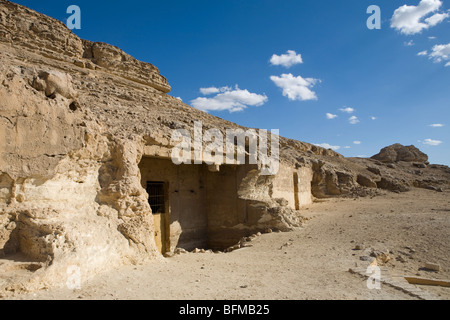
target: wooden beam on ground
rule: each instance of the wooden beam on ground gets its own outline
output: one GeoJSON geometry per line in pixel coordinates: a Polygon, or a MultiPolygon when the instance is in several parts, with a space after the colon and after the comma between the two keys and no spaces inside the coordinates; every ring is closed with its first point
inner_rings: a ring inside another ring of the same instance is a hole
{"type": "Polygon", "coordinates": [[[417,277],[404,277],[407,282],[411,284],[423,285],[434,286],[450,287],[450,280],[446,280],[432,279],[417,277]]]}

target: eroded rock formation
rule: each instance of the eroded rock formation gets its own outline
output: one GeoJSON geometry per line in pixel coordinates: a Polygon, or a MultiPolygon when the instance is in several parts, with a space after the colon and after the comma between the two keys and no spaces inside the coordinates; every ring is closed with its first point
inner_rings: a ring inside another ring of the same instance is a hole
{"type": "Polygon", "coordinates": [[[404,146],[400,144],[396,144],[383,148],[378,154],[373,156],[372,158],[379,161],[387,163],[392,163],[400,161],[409,162],[417,162],[424,163],[428,161],[428,156],[422,152],[414,146],[404,146]]]}

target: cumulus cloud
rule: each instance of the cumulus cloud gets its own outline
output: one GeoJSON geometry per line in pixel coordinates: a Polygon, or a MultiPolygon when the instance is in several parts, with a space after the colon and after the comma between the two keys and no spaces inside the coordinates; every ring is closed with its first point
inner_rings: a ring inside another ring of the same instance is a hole
{"type": "Polygon", "coordinates": [[[369,118],[374,121],[377,120],[377,117],[372,116],[372,117],[369,118]]]}
{"type": "MultiPolygon", "coordinates": [[[[260,106],[267,102],[268,100],[267,96],[249,92],[248,90],[243,90],[236,86],[234,90],[229,87],[224,87],[219,89],[218,94],[211,98],[199,97],[191,101],[192,106],[203,111],[222,111],[227,110],[230,112],[242,111],[249,106],[260,106]]],[[[210,90],[206,92],[213,92],[210,90]]]]}
{"type": "Polygon", "coordinates": [[[428,126],[435,128],[443,127],[446,125],[442,124],[431,124],[428,126]]]}
{"type": "Polygon", "coordinates": [[[435,13],[442,5],[442,0],[421,0],[417,6],[412,6],[404,5],[396,9],[391,20],[391,27],[399,31],[403,34],[410,35],[419,33],[423,30],[432,27],[445,20],[450,15],[447,13],[435,13]]]}
{"type": "Polygon", "coordinates": [[[349,118],[349,123],[353,125],[354,125],[360,122],[361,121],[357,118],[359,117],[353,116],[349,118]]]}
{"type": "Polygon", "coordinates": [[[416,55],[420,56],[424,56],[428,55],[428,51],[426,50],[420,52],[416,55]]]}
{"type": "Polygon", "coordinates": [[[271,76],[270,78],[275,84],[277,86],[283,90],[283,96],[290,98],[288,99],[293,101],[297,100],[301,101],[312,100],[318,100],[317,96],[315,92],[311,90],[320,79],[308,78],[304,78],[300,76],[295,77],[291,74],[283,74],[280,76],[271,76]]]}
{"type": "Polygon", "coordinates": [[[230,87],[226,86],[227,87],[215,88],[217,87],[200,88],[200,90],[201,94],[205,95],[209,95],[218,93],[223,92],[230,91],[231,89],[230,87]]]}
{"type": "Polygon", "coordinates": [[[301,54],[297,54],[296,52],[292,50],[288,50],[286,54],[278,55],[274,54],[270,60],[271,65],[280,65],[285,67],[288,68],[294,65],[298,64],[302,64],[303,62],[301,54]]]}
{"type": "Polygon", "coordinates": [[[426,24],[427,22],[429,26],[434,26],[445,20],[445,19],[449,17],[449,14],[447,13],[438,13],[426,19],[425,20],[426,24]]]}
{"type": "Polygon", "coordinates": [[[450,60],[450,43],[446,44],[435,45],[432,49],[432,52],[429,54],[429,58],[433,60],[437,63],[448,60],[450,60]]]}
{"type": "Polygon", "coordinates": [[[320,144],[314,144],[314,145],[327,149],[338,150],[342,147],[338,146],[334,146],[327,143],[322,143],[320,144]]]}
{"type": "Polygon", "coordinates": [[[337,118],[339,116],[329,113],[326,114],[327,119],[331,119],[329,120],[337,118]]]}
{"type": "Polygon", "coordinates": [[[350,107],[345,107],[338,110],[341,110],[339,111],[350,114],[354,112],[356,110],[350,107]]]}
{"type": "Polygon", "coordinates": [[[425,139],[422,143],[427,145],[436,146],[437,146],[443,143],[442,141],[438,140],[429,139],[425,139]]]}

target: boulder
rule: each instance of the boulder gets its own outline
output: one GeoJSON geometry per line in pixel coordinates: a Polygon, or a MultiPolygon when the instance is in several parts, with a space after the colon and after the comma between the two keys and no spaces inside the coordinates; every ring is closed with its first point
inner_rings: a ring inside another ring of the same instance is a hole
{"type": "Polygon", "coordinates": [[[371,179],[368,177],[364,175],[359,174],[357,177],[357,183],[361,185],[362,186],[372,188],[377,188],[377,184],[371,179]]]}

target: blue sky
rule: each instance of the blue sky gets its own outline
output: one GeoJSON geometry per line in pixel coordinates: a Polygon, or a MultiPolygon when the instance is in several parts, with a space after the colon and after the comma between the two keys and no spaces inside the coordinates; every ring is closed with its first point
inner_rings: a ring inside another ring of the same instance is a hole
{"type": "Polygon", "coordinates": [[[63,21],[71,15],[65,12],[69,5],[78,5],[81,9],[81,30],[73,30],[81,38],[113,44],[140,60],[155,64],[167,78],[173,89],[170,94],[195,107],[216,109],[207,111],[214,115],[248,127],[280,130],[282,136],[316,144],[327,144],[346,156],[372,156],[385,146],[395,143],[417,146],[430,156],[430,162],[450,165],[450,3],[446,0],[343,0],[339,1],[321,0],[225,0],[110,1],[60,0],[18,0],[16,2],[63,21]],[[381,10],[381,29],[368,30],[366,23],[370,15],[366,12],[369,5],[378,5],[381,10]]]}

